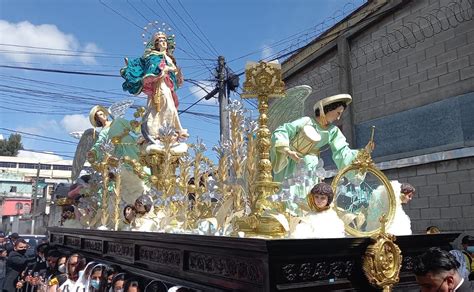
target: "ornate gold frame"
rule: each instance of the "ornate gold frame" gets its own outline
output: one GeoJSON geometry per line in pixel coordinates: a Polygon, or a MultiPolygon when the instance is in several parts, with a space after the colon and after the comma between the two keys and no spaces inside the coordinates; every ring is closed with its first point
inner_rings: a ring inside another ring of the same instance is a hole
{"type": "MultiPolygon", "coordinates": [[[[389,211],[386,217],[387,222],[391,222],[395,214],[396,205],[396,201],[394,191],[389,180],[383,173],[383,172],[376,168],[371,158],[370,154],[364,149],[360,149],[358,156],[354,160],[352,164],[342,169],[335,177],[332,182],[332,187],[334,191],[334,194],[337,194],[337,186],[342,177],[350,171],[357,170],[364,173],[369,172],[375,175],[383,184],[386,188],[388,192],[389,198],[389,211]]],[[[361,231],[356,229],[352,227],[345,223],[345,229],[348,234],[358,237],[369,237],[380,232],[381,231],[381,227],[371,231],[361,231]]],[[[339,217],[341,217],[341,211],[334,203],[334,207],[339,217]]]]}

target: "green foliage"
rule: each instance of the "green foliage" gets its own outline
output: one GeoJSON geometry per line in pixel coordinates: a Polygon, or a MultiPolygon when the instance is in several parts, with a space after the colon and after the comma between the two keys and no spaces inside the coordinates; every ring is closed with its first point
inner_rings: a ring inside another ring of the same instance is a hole
{"type": "Polygon", "coordinates": [[[8,140],[7,139],[1,140],[0,141],[0,156],[17,156],[19,150],[23,150],[23,146],[21,142],[21,135],[19,134],[11,134],[8,140]]]}

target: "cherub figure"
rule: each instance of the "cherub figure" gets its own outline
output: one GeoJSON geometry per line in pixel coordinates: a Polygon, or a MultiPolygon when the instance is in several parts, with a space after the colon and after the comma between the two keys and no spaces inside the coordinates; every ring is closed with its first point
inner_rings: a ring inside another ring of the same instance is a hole
{"type": "Polygon", "coordinates": [[[296,227],[291,237],[296,238],[336,238],[345,237],[344,223],[338,216],[331,204],[334,197],[334,193],[332,187],[328,184],[323,182],[315,185],[307,196],[307,201],[311,212],[307,215],[301,218],[300,222],[296,227]]]}
{"type": "MultiPolygon", "coordinates": [[[[153,206],[153,202],[152,198],[148,195],[140,195],[136,200],[134,204],[135,217],[132,219],[131,226],[131,231],[149,231],[147,232],[156,231],[159,229],[160,218],[155,214],[153,206]]],[[[131,214],[129,218],[132,218],[131,214]]]]}

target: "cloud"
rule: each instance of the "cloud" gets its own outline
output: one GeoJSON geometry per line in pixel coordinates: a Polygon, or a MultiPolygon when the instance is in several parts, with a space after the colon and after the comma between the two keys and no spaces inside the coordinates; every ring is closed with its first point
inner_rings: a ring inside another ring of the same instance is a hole
{"type": "Polygon", "coordinates": [[[18,62],[29,62],[33,60],[44,60],[51,61],[51,60],[64,62],[77,60],[77,56],[67,56],[76,53],[71,51],[81,51],[79,59],[85,64],[94,64],[97,62],[94,57],[89,54],[93,53],[97,53],[101,51],[95,44],[91,43],[82,46],[74,35],[65,33],[59,30],[57,26],[49,24],[45,24],[35,25],[27,21],[23,21],[18,23],[11,23],[4,20],[0,20],[0,43],[14,45],[16,46],[2,46],[2,50],[15,51],[11,53],[5,52],[1,55],[6,59],[18,62]],[[39,49],[31,47],[50,48],[54,50],[39,49]]]}
{"type": "Polygon", "coordinates": [[[60,161],[64,159],[60,156],[54,154],[44,153],[33,152],[25,150],[19,150],[17,157],[29,158],[38,160],[43,161],[47,161],[51,162],[56,161],[60,161]]]}
{"type": "Polygon", "coordinates": [[[33,124],[36,126],[30,127],[21,127],[23,126],[16,127],[16,130],[19,131],[33,134],[42,135],[52,136],[52,134],[61,132],[61,127],[56,120],[43,120],[41,121],[37,121],[33,124]]]}
{"type": "Polygon", "coordinates": [[[4,137],[1,133],[0,136],[0,140],[4,140],[4,137]]]}
{"type": "Polygon", "coordinates": [[[263,45],[262,48],[262,52],[261,59],[266,61],[270,61],[273,60],[269,58],[273,55],[274,55],[274,50],[270,47],[267,45],[263,45]]]}
{"type": "MultiPolygon", "coordinates": [[[[216,83],[212,81],[199,81],[197,82],[200,86],[194,84],[189,87],[189,89],[190,93],[194,95],[196,97],[196,101],[202,98],[214,89],[216,85],[216,83]]],[[[216,100],[212,98],[208,100],[202,100],[202,102],[213,104],[215,104],[216,100]]],[[[217,97],[217,93],[215,96],[217,97]]]]}
{"type": "Polygon", "coordinates": [[[83,50],[84,52],[82,53],[80,58],[83,63],[89,65],[93,65],[97,64],[97,62],[94,56],[94,54],[100,53],[102,51],[93,43],[88,43],[84,46],[83,50]]]}
{"type": "Polygon", "coordinates": [[[60,121],[60,125],[69,133],[73,132],[84,131],[89,128],[91,128],[91,125],[87,116],[82,115],[78,114],[73,114],[75,115],[65,115],[63,119],[60,121]]]}

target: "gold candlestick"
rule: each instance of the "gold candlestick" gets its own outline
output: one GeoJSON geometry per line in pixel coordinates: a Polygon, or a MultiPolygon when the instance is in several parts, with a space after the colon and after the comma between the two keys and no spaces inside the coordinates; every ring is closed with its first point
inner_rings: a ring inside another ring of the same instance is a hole
{"type": "Polygon", "coordinates": [[[279,190],[280,184],[272,181],[272,167],[269,158],[271,143],[270,139],[271,135],[270,131],[267,126],[268,122],[268,98],[283,97],[285,93],[284,84],[281,78],[281,67],[279,64],[267,63],[262,61],[258,63],[249,63],[246,67],[246,79],[243,86],[242,98],[258,98],[259,122],[259,127],[257,131],[257,141],[258,157],[257,168],[258,170],[253,192],[251,192],[256,198],[255,208],[250,216],[245,220],[237,222],[238,227],[245,231],[253,230],[258,233],[273,236],[283,234],[285,231],[279,222],[272,217],[264,216],[264,205],[270,205],[279,209],[283,209],[280,202],[268,204],[267,197],[279,190]]]}

